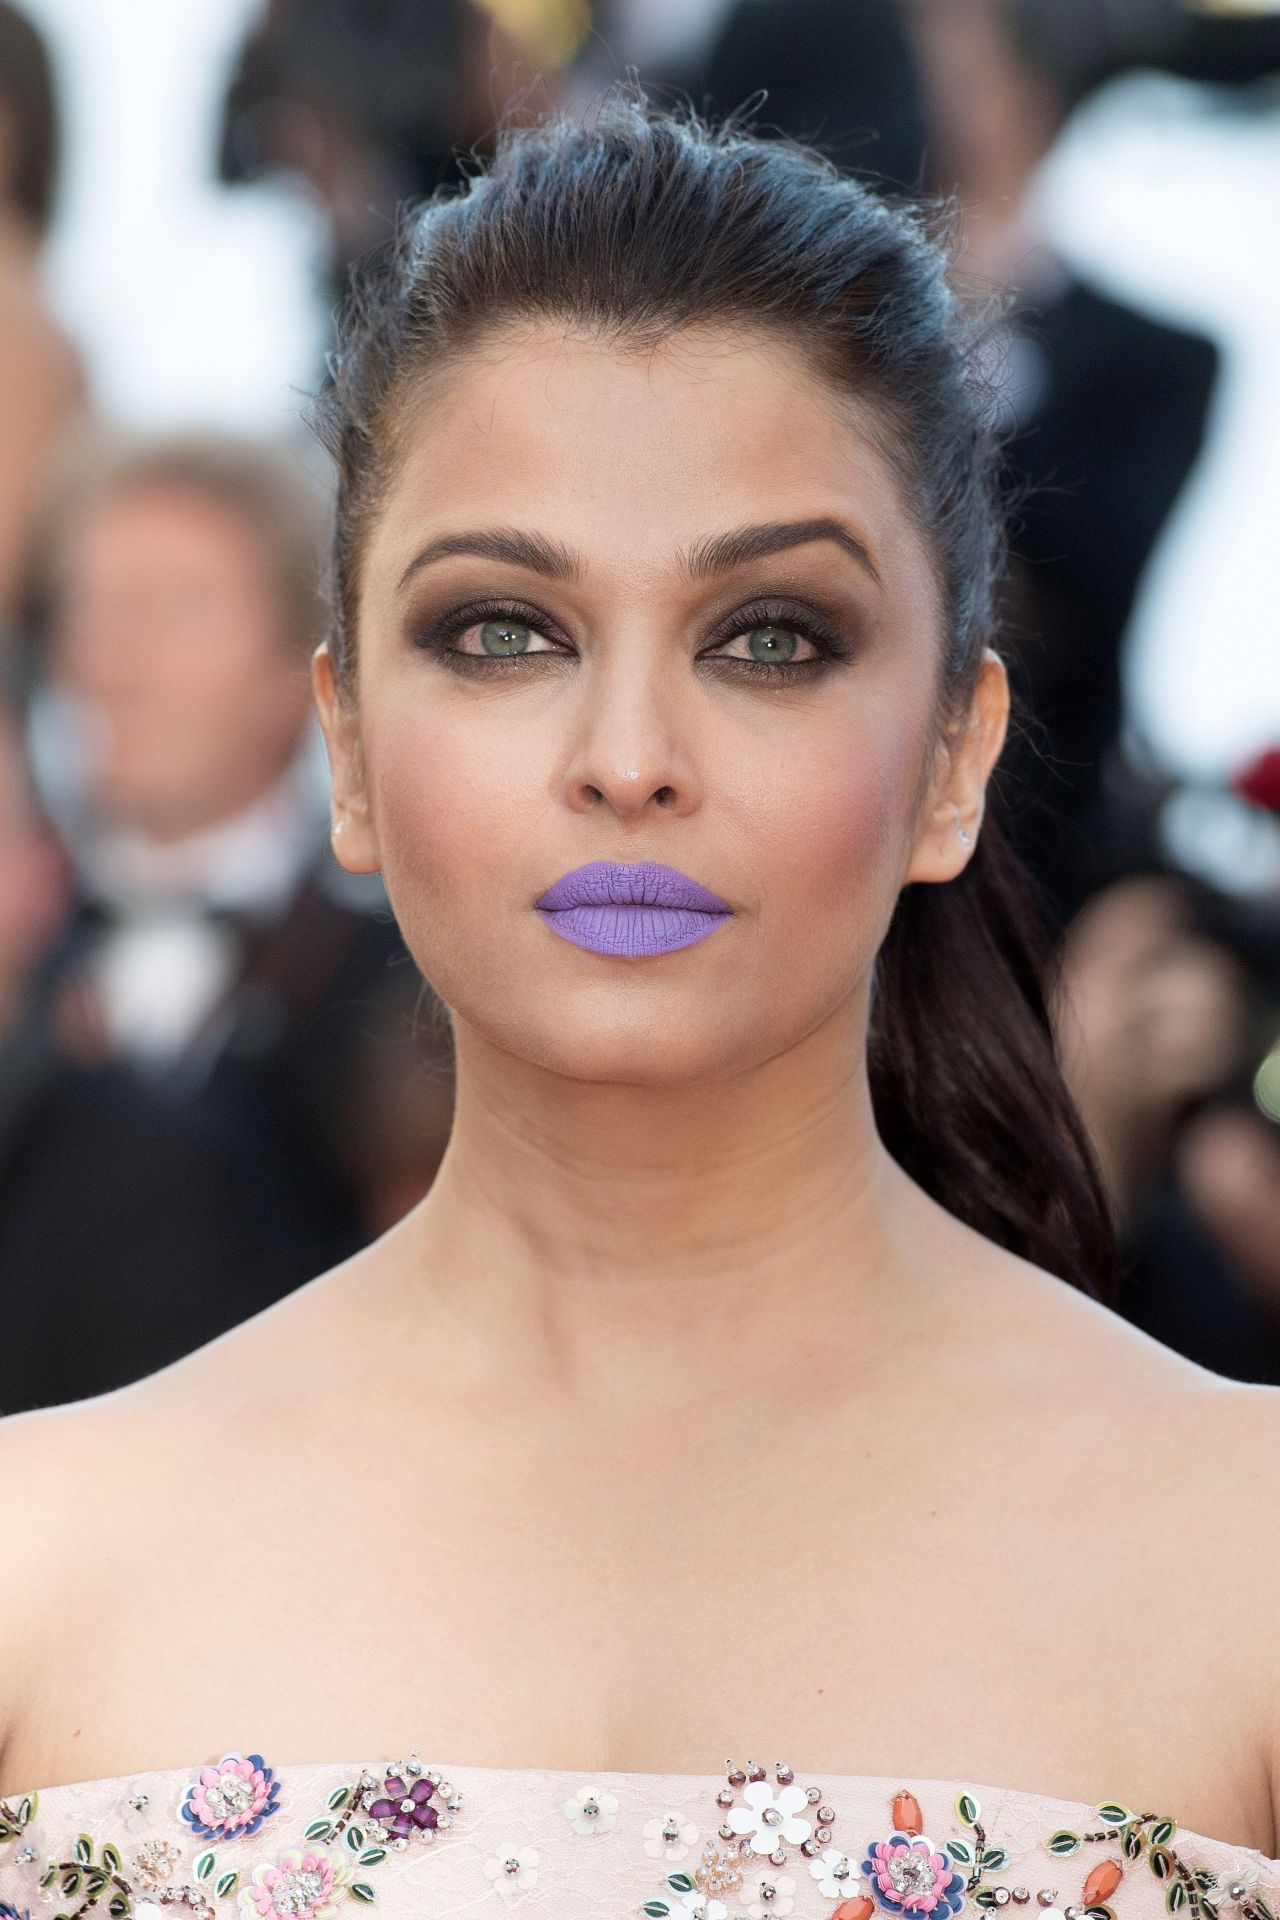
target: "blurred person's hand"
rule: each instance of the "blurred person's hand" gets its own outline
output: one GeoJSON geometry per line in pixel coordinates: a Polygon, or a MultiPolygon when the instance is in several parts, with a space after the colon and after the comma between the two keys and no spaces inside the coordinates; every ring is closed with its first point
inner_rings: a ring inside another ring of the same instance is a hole
{"type": "Polygon", "coordinates": [[[1248,983],[1244,970],[1227,950],[1193,929],[1183,893],[1175,880],[1151,877],[1119,882],[1095,896],[1073,921],[1066,934],[1054,1014],[1063,1068],[1121,1215],[1131,1211],[1146,1181],[1159,1171],[1169,1151],[1172,1134],[1187,1105],[1225,1085],[1240,1062],[1245,1041],[1248,983]]]}
{"type": "Polygon", "coordinates": [[[1240,1105],[1211,1106],[1191,1119],[1180,1132],[1175,1147],[1175,1167],[1180,1184],[1194,1212],[1228,1256],[1237,1274],[1280,1323],[1280,1127],[1240,1105]]]}

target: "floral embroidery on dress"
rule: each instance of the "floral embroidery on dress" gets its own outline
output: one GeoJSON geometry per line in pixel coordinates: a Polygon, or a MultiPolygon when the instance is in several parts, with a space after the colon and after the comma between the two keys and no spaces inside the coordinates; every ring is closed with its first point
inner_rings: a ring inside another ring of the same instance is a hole
{"type": "MultiPolygon", "coordinates": [[[[1106,1801],[1092,1808],[1008,1790],[989,1834],[975,1792],[961,1787],[950,1806],[930,1803],[928,1831],[915,1793],[882,1780],[858,1790],[857,1806],[837,1807],[854,1776],[827,1795],[779,1763],[772,1772],[750,1762],[709,1787],[713,1819],[675,1796],[689,1792],[690,1776],[670,1776],[659,1789],[673,1801],[655,1806],[652,1776],[568,1776],[500,1768],[487,1778],[474,1839],[426,1877],[389,1873],[394,1920],[439,1919],[536,1893],[528,1912],[572,1920],[611,1920],[637,1909],[652,1920],[883,1920],[996,1920],[991,1908],[1030,1908],[1025,1920],[1144,1920],[1177,1920],[1280,1920],[1280,1861],[1180,1832],[1173,1819],[1106,1801]],[[615,1851],[574,1839],[613,1833],[615,1851]],[[525,1819],[540,1804],[547,1837],[525,1819]]],[[[52,1793],[39,1826],[37,1792],[0,1802],[0,1920],[335,1920],[348,1900],[372,1904],[388,1857],[422,1850],[458,1823],[463,1796],[439,1769],[424,1767],[418,1753],[373,1770],[309,1770],[318,1802],[308,1823],[290,1807],[301,1794],[257,1753],[236,1753],[186,1775],[176,1770],[108,1781],[78,1783],[65,1803],[52,1793]],[[107,1838],[100,1834],[94,1787],[113,1795],[107,1838]],[[56,1804],[69,1829],[78,1816],[92,1831],[53,1832],[48,1809],[56,1804]],[[276,1839],[282,1810],[298,1827],[276,1839]]]]}
{"type": "Polygon", "coordinates": [[[616,1796],[593,1785],[584,1787],[564,1802],[564,1812],[576,1832],[583,1834],[610,1830],[615,1826],[619,1804],[616,1796]]]}
{"type": "Polygon", "coordinates": [[[861,1866],[876,1904],[891,1915],[947,1915],[957,1913],[965,1902],[965,1879],[956,1869],[950,1854],[937,1849],[929,1837],[894,1831],[886,1840],[872,1842],[861,1866]]]}
{"type": "Polygon", "coordinates": [[[504,1893],[515,1890],[524,1891],[535,1885],[538,1875],[539,1856],[536,1850],[529,1846],[519,1848],[513,1846],[497,1850],[485,1859],[483,1872],[504,1893]]]}
{"type": "Polygon", "coordinates": [[[745,1878],[740,1896],[745,1912],[754,1920],[764,1920],[768,1914],[785,1915],[791,1913],[796,1883],[792,1877],[784,1873],[754,1870],[745,1878]]]}
{"type": "Polygon", "coordinates": [[[668,1810],[664,1815],[650,1819],[643,1828],[644,1853],[651,1858],[660,1858],[673,1863],[685,1858],[698,1839],[700,1830],[696,1824],[686,1820],[682,1811],[668,1810]]]}
{"type": "Polygon", "coordinates": [[[408,1762],[384,1775],[380,1796],[375,1797],[371,1788],[366,1788],[362,1802],[372,1822],[376,1822],[394,1847],[403,1848],[410,1837],[424,1839],[451,1826],[454,1813],[461,1804],[461,1798],[437,1769],[424,1770],[416,1752],[408,1762]]]}
{"type": "Polygon", "coordinates": [[[262,1862],[253,1869],[250,1882],[239,1889],[238,1901],[245,1920],[328,1920],[336,1913],[338,1900],[352,1886],[352,1875],[345,1862],[327,1853],[324,1848],[290,1849],[283,1851],[275,1860],[262,1862]]]}
{"type": "Polygon", "coordinates": [[[234,1752],[223,1755],[216,1765],[203,1768],[197,1780],[187,1789],[179,1810],[181,1818],[190,1824],[196,1834],[218,1840],[253,1834],[278,1808],[281,1788],[274,1772],[259,1753],[246,1756],[234,1752]]]}

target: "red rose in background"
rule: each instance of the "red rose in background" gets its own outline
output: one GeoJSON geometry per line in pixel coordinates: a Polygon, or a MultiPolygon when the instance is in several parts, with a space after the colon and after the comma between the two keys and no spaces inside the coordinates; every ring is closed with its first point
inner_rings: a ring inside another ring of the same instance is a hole
{"type": "Polygon", "coordinates": [[[1236,772],[1231,783],[1233,790],[1241,797],[1255,805],[1272,812],[1280,812],[1280,745],[1268,747],[1236,772]]]}

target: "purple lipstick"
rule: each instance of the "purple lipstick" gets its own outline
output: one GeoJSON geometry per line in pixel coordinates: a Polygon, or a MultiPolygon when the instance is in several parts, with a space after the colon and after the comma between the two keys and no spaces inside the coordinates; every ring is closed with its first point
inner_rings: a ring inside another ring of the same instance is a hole
{"type": "Polygon", "coordinates": [[[708,936],[732,915],[733,909],[703,885],[674,868],[650,861],[629,864],[596,860],[562,875],[535,903],[541,918],[560,936],[581,947],[601,954],[632,958],[648,957],[686,947],[708,936]]]}

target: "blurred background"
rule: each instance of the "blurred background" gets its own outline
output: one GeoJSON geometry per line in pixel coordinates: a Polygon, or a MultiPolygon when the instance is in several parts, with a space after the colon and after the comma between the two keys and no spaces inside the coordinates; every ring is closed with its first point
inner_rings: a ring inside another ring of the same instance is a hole
{"type": "Polygon", "coordinates": [[[954,196],[953,276],[973,296],[1008,292],[989,367],[1014,504],[1003,643],[1024,712],[993,795],[1024,850],[1062,961],[1054,1009],[1065,1067],[1101,1158],[1123,1238],[1122,1313],[1223,1374],[1280,1384],[1280,19],[1257,0],[218,0],[0,0],[0,1410],[72,1400],[140,1378],[266,1305],[390,1226],[430,1186],[449,1132],[453,1075],[447,1038],[376,880],[346,876],[327,848],[327,769],[311,706],[306,660],[324,625],[319,579],[329,480],[301,412],[324,378],[334,310],[351,263],[388,241],[397,203],[458,180],[503,113],[580,112],[624,71],[717,117],[745,107],[763,134],[803,138],[885,194],[954,196]]]}

